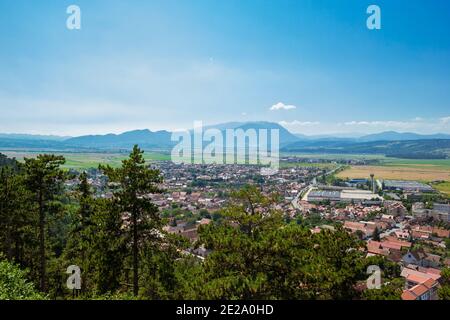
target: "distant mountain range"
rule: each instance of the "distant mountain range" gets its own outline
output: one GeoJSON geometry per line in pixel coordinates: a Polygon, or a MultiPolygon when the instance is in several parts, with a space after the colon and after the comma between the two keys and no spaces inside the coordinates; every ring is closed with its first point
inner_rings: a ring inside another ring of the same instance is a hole
{"type": "Polygon", "coordinates": [[[283,148],[281,150],[285,152],[306,153],[323,153],[346,154],[383,154],[390,157],[420,159],[445,159],[450,158],[450,139],[425,139],[421,140],[375,141],[360,142],[354,141],[341,141],[321,140],[299,141],[295,142],[283,148]]]}
{"type": "Polygon", "coordinates": [[[159,131],[153,132],[147,129],[142,130],[135,130],[116,135],[117,134],[97,135],[90,135],[72,138],[63,141],[63,144],[73,147],[112,149],[127,149],[136,144],[146,148],[164,148],[172,146],[171,137],[171,132],[165,131],[159,131]]]}
{"type": "Polygon", "coordinates": [[[221,131],[224,137],[227,129],[231,129],[235,130],[237,129],[241,129],[245,131],[249,129],[253,129],[257,131],[261,129],[266,129],[268,133],[268,140],[270,136],[270,130],[275,129],[279,129],[279,140],[281,146],[285,146],[291,143],[294,143],[300,139],[295,135],[290,132],[285,128],[279,124],[271,122],[258,121],[260,122],[232,122],[209,126],[207,126],[203,129],[206,130],[212,128],[217,129],[221,131]]]}
{"type": "MultiPolygon", "coordinates": [[[[390,156],[432,158],[445,158],[450,156],[450,135],[444,134],[423,135],[414,133],[402,133],[390,131],[356,137],[340,136],[309,136],[298,134],[293,134],[276,122],[232,122],[203,127],[205,131],[211,127],[219,130],[225,134],[226,129],[256,129],[279,130],[280,144],[281,151],[287,152],[338,153],[347,153],[384,154],[390,156]]],[[[67,137],[20,134],[0,134],[0,149],[64,150],[81,151],[106,150],[110,151],[119,150],[129,150],[135,143],[146,149],[170,150],[176,142],[171,141],[171,132],[163,130],[154,132],[147,129],[124,132],[120,134],[90,135],[75,137],[67,137]]]]}
{"type": "Polygon", "coordinates": [[[419,140],[444,139],[450,139],[450,134],[437,134],[425,135],[414,133],[407,132],[401,133],[394,131],[388,131],[379,133],[364,135],[351,134],[345,135],[320,135],[310,136],[299,134],[294,135],[300,140],[312,140],[345,141],[361,142],[380,141],[396,141],[419,140]]]}
{"type": "Polygon", "coordinates": [[[366,135],[359,138],[357,140],[365,142],[374,141],[395,141],[418,140],[422,140],[443,139],[450,139],[450,134],[441,134],[423,135],[414,133],[404,132],[406,133],[401,133],[393,131],[382,132],[382,133],[366,135]]]}
{"type": "Polygon", "coordinates": [[[41,140],[58,141],[62,141],[70,138],[72,137],[66,136],[45,135],[20,134],[8,134],[0,133],[0,139],[9,139],[30,140],[41,140]]]}

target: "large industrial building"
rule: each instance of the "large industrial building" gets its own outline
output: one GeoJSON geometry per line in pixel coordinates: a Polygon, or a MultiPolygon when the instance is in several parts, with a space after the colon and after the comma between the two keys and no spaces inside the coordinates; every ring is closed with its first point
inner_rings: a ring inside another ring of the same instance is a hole
{"type": "Polygon", "coordinates": [[[430,186],[426,184],[417,181],[395,180],[384,180],[383,182],[383,186],[385,190],[399,190],[407,192],[434,192],[435,190],[430,186]]]}
{"type": "Polygon", "coordinates": [[[374,199],[383,200],[383,198],[378,195],[371,192],[372,191],[365,190],[346,188],[332,187],[326,186],[328,187],[318,187],[312,188],[305,194],[304,199],[309,202],[320,202],[324,201],[345,202],[361,202],[370,201],[374,199]]]}

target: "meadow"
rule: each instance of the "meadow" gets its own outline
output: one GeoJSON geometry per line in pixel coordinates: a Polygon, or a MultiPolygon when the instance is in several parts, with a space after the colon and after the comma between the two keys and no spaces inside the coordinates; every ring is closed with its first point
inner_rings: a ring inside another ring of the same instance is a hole
{"type": "Polygon", "coordinates": [[[435,184],[433,184],[433,187],[443,193],[448,194],[446,195],[450,196],[450,182],[446,181],[448,182],[443,182],[435,184]]]}
{"type": "Polygon", "coordinates": [[[348,159],[363,160],[384,160],[389,159],[385,155],[379,154],[344,154],[322,153],[307,153],[285,152],[280,153],[280,157],[296,156],[297,157],[307,159],[313,159],[336,160],[344,160],[348,159]]]}
{"type": "MultiPolygon", "coordinates": [[[[65,156],[66,162],[63,167],[67,169],[84,170],[91,168],[97,168],[99,164],[108,164],[114,167],[119,167],[122,161],[128,157],[128,153],[78,153],[56,152],[45,152],[52,154],[65,156]]],[[[1,152],[11,158],[13,157],[22,162],[24,158],[32,158],[43,152],[36,152],[6,151],[1,152]]],[[[149,162],[156,161],[170,160],[170,154],[167,154],[155,152],[145,152],[144,155],[145,160],[149,162]]]]}
{"type": "Polygon", "coordinates": [[[336,168],[337,166],[336,164],[332,163],[319,163],[301,162],[291,163],[285,162],[281,162],[280,165],[281,168],[287,168],[306,167],[311,167],[323,169],[327,170],[336,168]]]}

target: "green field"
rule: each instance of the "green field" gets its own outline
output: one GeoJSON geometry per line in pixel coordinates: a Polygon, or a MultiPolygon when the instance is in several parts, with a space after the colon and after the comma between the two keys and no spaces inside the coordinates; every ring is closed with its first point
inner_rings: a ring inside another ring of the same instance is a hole
{"type": "Polygon", "coordinates": [[[450,170],[450,159],[423,160],[419,159],[404,159],[390,158],[386,158],[380,161],[380,165],[384,166],[399,167],[412,168],[416,168],[420,167],[422,168],[427,167],[431,167],[435,169],[450,170]]]}
{"type": "Polygon", "coordinates": [[[305,167],[311,167],[325,169],[333,169],[337,167],[337,165],[333,163],[316,163],[302,162],[294,163],[280,162],[280,167],[282,168],[286,168],[305,167]]]}
{"type": "Polygon", "coordinates": [[[295,156],[300,158],[311,159],[337,160],[353,159],[358,160],[383,160],[390,159],[385,156],[380,154],[334,154],[306,153],[284,152],[280,153],[280,157],[284,157],[295,156]]]}
{"type": "Polygon", "coordinates": [[[435,184],[432,186],[441,192],[447,194],[449,197],[450,195],[450,182],[441,182],[443,183],[435,184]]]}
{"type": "MultiPolygon", "coordinates": [[[[64,156],[67,161],[63,167],[68,169],[83,170],[91,168],[97,168],[99,164],[108,164],[114,167],[117,167],[121,165],[121,161],[127,158],[128,154],[126,153],[75,153],[53,152],[46,152],[64,156]]],[[[15,157],[19,161],[23,161],[24,158],[32,158],[37,156],[41,152],[26,152],[12,151],[10,152],[1,152],[9,157],[15,157]]],[[[144,155],[145,160],[149,162],[154,161],[170,160],[170,154],[166,154],[154,152],[145,152],[144,155]]]]}

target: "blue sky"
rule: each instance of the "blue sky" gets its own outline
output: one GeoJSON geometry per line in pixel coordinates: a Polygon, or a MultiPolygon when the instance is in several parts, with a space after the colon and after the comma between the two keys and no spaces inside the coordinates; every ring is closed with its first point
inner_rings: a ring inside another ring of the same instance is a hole
{"type": "Polygon", "coordinates": [[[390,0],[386,1],[376,0],[166,0],[156,1],[82,0],[60,1],[2,0],[0,7],[0,132],[72,135],[117,132],[141,128],[172,130],[191,127],[194,120],[201,120],[206,124],[234,121],[261,120],[279,122],[294,132],[310,134],[331,134],[370,133],[391,130],[426,133],[441,132],[450,133],[450,2],[445,0],[390,0]],[[76,3],[81,9],[82,30],[67,30],[66,25],[66,7],[76,3]],[[368,30],[366,26],[366,9],[371,3],[381,7],[382,30],[368,30]]]}

